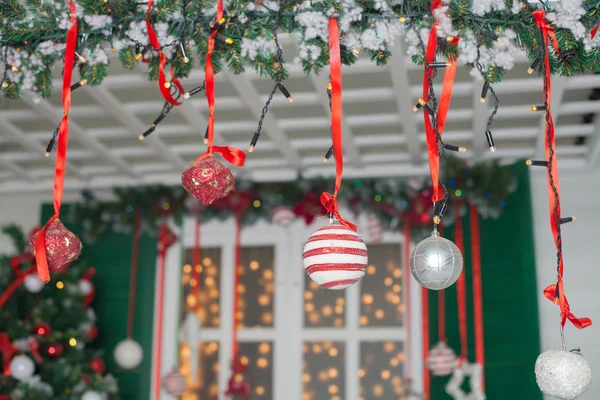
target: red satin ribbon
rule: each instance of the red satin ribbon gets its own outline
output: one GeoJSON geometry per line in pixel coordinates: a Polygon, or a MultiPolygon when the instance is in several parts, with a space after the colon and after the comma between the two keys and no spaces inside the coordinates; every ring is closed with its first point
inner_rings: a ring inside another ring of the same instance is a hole
{"type": "Polygon", "coordinates": [[[53,194],[54,202],[54,209],[55,213],[40,230],[37,236],[35,246],[36,262],[40,280],[47,283],[50,279],[45,246],[45,235],[47,227],[59,217],[62,203],[68,142],[68,115],[71,104],[71,84],[73,67],[77,42],[78,28],[78,24],[74,2],[69,0],[70,12],[70,27],[68,31],[64,58],[62,99],[64,114],[63,118],[59,126],[57,153],[55,165],[54,186],[53,194]]]}
{"type": "MultiPolygon", "coordinates": [[[[159,77],[158,81],[159,89],[166,101],[175,106],[182,104],[174,98],[171,93],[169,88],[165,86],[167,82],[164,69],[167,60],[166,57],[161,49],[161,45],[150,21],[150,15],[153,4],[153,0],[148,0],[148,6],[146,16],[146,22],[150,44],[154,50],[158,51],[160,59],[159,64],[159,77]]],[[[181,84],[177,78],[173,76],[174,74],[174,68],[171,69],[172,81],[174,83],[182,95],[185,92],[181,84]]]]}
{"type": "Polygon", "coordinates": [[[192,264],[193,270],[193,277],[196,283],[192,290],[194,297],[196,300],[196,304],[194,308],[197,313],[200,309],[200,299],[199,295],[200,291],[200,264],[201,260],[200,235],[200,229],[201,223],[200,216],[200,212],[198,211],[195,221],[195,232],[193,254],[193,260],[192,264]]]}
{"type": "Polygon", "coordinates": [[[328,212],[333,215],[343,225],[357,232],[356,225],[344,220],[339,213],[337,198],[341,183],[343,172],[342,110],[342,83],[341,68],[340,37],[337,19],[330,17],[328,26],[329,36],[330,70],[331,96],[331,111],[332,117],[331,130],[336,166],[336,172],[335,187],[333,195],[326,192],[322,193],[321,198],[321,202],[328,212]]]}
{"type": "Polygon", "coordinates": [[[161,383],[162,342],[163,315],[164,313],[164,288],[166,261],[168,227],[165,221],[160,229],[159,236],[159,255],[158,278],[158,311],[156,329],[156,335],[155,348],[156,360],[154,382],[154,399],[160,399],[161,383]]]}
{"type": "MultiPolygon", "coordinates": [[[[559,254],[558,280],[554,290],[556,298],[549,299],[559,305],[561,314],[561,327],[565,325],[567,319],[572,322],[575,326],[581,329],[591,325],[591,320],[588,318],[576,318],[570,311],[570,307],[566,299],[563,280],[564,272],[564,263],[558,240],[560,227],[554,212],[555,208],[559,219],[561,216],[560,202],[556,198],[550,183],[551,177],[560,199],[560,188],[556,153],[552,154],[550,148],[556,149],[555,138],[555,131],[551,107],[551,74],[548,51],[545,50],[544,63],[545,78],[547,83],[547,93],[544,93],[544,98],[548,99],[547,109],[549,125],[547,134],[548,134],[550,141],[544,139],[546,159],[550,164],[551,170],[548,174],[548,190],[550,223],[556,247],[559,254]],[[558,287],[558,293],[556,293],[556,287],[558,287]]],[[[549,38],[557,53],[560,55],[558,44],[554,30],[545,20],[545,13],[541,10],[537,10],[532,13],[539,29],[541,29],[545,47],[547,50],[549,38]]],[[[545,296],[548,289],[544,291],[545,296]]]]}
{"type": "Polygon", "coordinates": [[[424,388],[423,399],[428,400],[430,393],[430,379],[429,370],[427,366],[427,362],[429,354],[430,343],[429,322],[429,293],[427,288],[423,287],[421,288],[422,306],[422,321],[423,343],[423,364],[424,388]]]}
{"type": "MultiPolygon", "coordinates": [[[[423,110],[428,152],[428,156],[433,188],[433,202],[441,199],[443,195],[439,186],[439,168],[440,164],[436,133],[428,113],[423,110]]],[[[442,135],[445,125],[450,104],[457,65],[456,60],[449,60],[450,65],[446,68],[441,96],[438,103],[437,117],[438,133],[442,135]]],[[[435,60],[437,45],[437,31],[438,23],[436,22],[431,29],[426,50],[426,57],[429,64],[435,60]]],[[[423,99],[426,103],[429,99],[429,88],[428,71],[424,71],[423,88],[423,99]]],[[[441,1],[433,1],[431,9],[433,10],[441,5],[441,1]]]]}
{"type": "Polygon", "coordinates": [[[405,335],[406,349],[406,361],[405,363],[407,374],[406,376],[410,378],[412,375],[412,342],[411,335],[411,288],[410,259],[411,251],[410,247],[411,241],[411,233],[410,226],[407,219],[405,219],[403,227],[404,243],[403,260],[404,266],[403,271],[404,293],[405,317],[405,321],[404,325],[406,333],[405,335]]]}
{"type": "Polygon", "coordinates": [[[135,216],[133,233],[132,244],[132,250],[130,276],[128,307],[127,328],[127,338],[133,338],[135,311],[137,280],[139,257],[139,250],[141,234],[141,211],[136,208],[135,211],[135,216]]]}
{"type": "Polygon", "coordinates": [[[10,376],[10,363],[14,354],[20,352],[10,341],[8,333],[0,333],[0,354],[2,355],[3,363],[3,372],[5,376],[10,376]]]}
{"type": "MultiPolygon", "coordinates": [[[[478,210],[476,205],[471,205],[470,210],[471,247],[472,252],[473,284],[473,303],[474,315],[475,337],[475,358],[478,365],[484,366],[484,339],[483,316],[482,287],[481,257],[480,246],[480,236],[479,227],[478,210]]],[[[482,388],[485,389],[485,374],[482,374],[482,388]]]]}
{"type": "MultiPolygon", "coordinates": [[[[582,318],[578,318],[570,312],[570,306],[565,296],[566,311],[563,318],[568,319],[576,328],[581,329],[585,328],[592,325],[592,320],[586,317],[582,318]]],[[[544,292],[544,296],[549,300],[556,303],[556,285],[554,284],[545,288],[544,292]]],[[[562,293],[562,278],[559,282],[559,289],[562,293]]],[[[561,322],[564,326],[565,321],[561,322]]]]}
{"type": "Polygon", "coordinates": [[[40,354],[39,352],[40,346],[39,341],[34,337],[30,337],[28,340],[28,345],[33,356],[35,360],[38,364],[42,364],[43,363],[43,359],[40,354]]]}
{"type": "MultiPolygon", "coordinates": [[[[456,285],[457,293],[458,316],[460,340],[461,344],[461,359],[467,359],[468,354],[467,331],[467,310],[466,287],[465,272],[464,269],[459,278],[456,285]]],[[[456,214],[457,216],[455,230],[455,242],[461,253],[464,254],[464,245],[463,226],[462,219],[458,211],[459,207],[457,206],[457,210],[456,214]]]]}
{"type": "Polygon", "coordinates": [[[234,279],[234,295],[232,335],[232,365],[234,365],[238,358],[238,333],[239,327],[238,315],[239,304],[238,306],[239,296],[238,287],[240,278],[239,269],[241,262],[241,226],[243,211],[237,211],[236,216],[235,250],[234,279]]]}
{"type": "Polygon", "coordinates": [[[0,296],[0,309],[4,306],[12,296],[16,290],[20,287],[23,282],[25,277],[29,274],[33,273],[36,269],[36,265],[33,265],[25,271],[21,272],[20,266],[21,262],[26,261],[31,261],[33,258],[33,256],[27,253],[25,253],[11,258],[10,263],[13,269],[16,278],[5,290],[0,296]]]}

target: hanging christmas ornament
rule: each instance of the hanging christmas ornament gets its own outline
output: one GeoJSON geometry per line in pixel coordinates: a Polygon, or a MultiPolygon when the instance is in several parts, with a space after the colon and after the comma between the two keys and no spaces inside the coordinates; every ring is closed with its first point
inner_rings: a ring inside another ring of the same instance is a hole
{"type": "Polygon", "coordinates": [[[163,378],[162,385],[163,389],[171,396],[176,397],[182,396],[187,389],[187,385],[185,376],[175,367],[167,376],[163,378]]]}
{"type": "Polygon", "coordinates": [[[427,366],[433,375],[441,377],[451,375],[458,365],[458,359],[453,349],[451,349],[444,341],[440,341],[430,350],[427,362],[427,366]]]}
{"type": "Polygon", "coordinates": [[[25,277],[23,282],[25,287],[28,292],[33,293],[38,293],[43,289],[44,285],[44,283],[39,279],[39,275],[36,273],[33,273],[29,274],[25,277]]]}
{"type": "Polygon", "coordinates": [[[56,358],[61,357],[64,352],[64,347],[61,343],[55,342],[54,342],[49,345],[47,349],[47,353],[50,358],[56,358]]]}
{"type": "Polygon", "coordinates": [[[286,227],[290,225],[294,220],[296,216],[291,208],[286,206],[281,206],[274,209],[272,213],[272,222],[279,226],[286,227]]]}
{"type": "Polygon", "coordinates": [[[305,269],[311,279],[322,287],[336,290],[343,289],[357,282],[364,276],[368,260],[367,246],[357,233],[348,227],[336,222],[321,228],[311,235],[304,247],[303,258],[305,269]]]}
{"type": "Polygon", "coordinates": [[[143,357],[143,351],[140,345],[132,339],[128,338],[118,343],[116,347],[113,354],[115,361],[121,368],[126,369],[133,369],[137,367],[141,364],[143,357]]]}
{"type": "Polygon", "coordinates": [[[563,400],[573,400],[582,396],[589,388],[592,382],[592,370],[590,365],[577,350],[567,351],[548,350],[538,356],[535,366],[536,381],[541,391],[545,394],[563,400]]]}
{"type": "Polygon", "coordinates": [[[372,241],[376,244],[380,243],[382,234],[384,230],[383,224],[377,215],[371,214],[368,218],[367,230],[372,241]]]}
{"type": "Polygon", "coordinates": [[[251,390],[250,383],[246,381],[243,375],[247,368],[236,358],[231,365],[231,370],[232,374],[228,381],[228,386],[225,395],[234,398],[235,395],[240,396],[243,400],[247,400],[251,390]]]}
{"type": "Polygon", "coordinates": [[[486,396],[482,388],[483,368],[478,364],[470,364],[467,360],[462,360],[460,365],[455,370],[445,389],[447,394],[455,400],[485,400],[486,396]],[[470,393],[465,393],[461,387],[466,377],[469,377],[469,383],[470,393]]]}
{"type": "Polygon", "coordinates": [[[43,322],[39,322],[34,324],[33,329],[33,333],[43,337],[45,338],[49,338],[52,332],[52,328],[51,327],[48,323],[43,322]]]}
{"type": "Polygon", "coordinates": [[[88,391],[84,392],[81,398],[81,400],[105,400],[105,397],[104,399],[103,395],[96,391],[92,390],[86,390],[88,391]]]}
{"type": "Polygon", "coordinates": [[[103,374],[105,371],[106,367],[105,363],[103,359],[99,357],[92,357],[89,362],[91,368],[95,373],[99,374],[103,374]]]}
{"type": "Polygon", "coordinates": [[[457,246],[451,241],[440,236],[437,230],[433,230],[431,237],[425,239],[416,245],[410,259],[410,265],[411,273],[418,283],[427,288],[433,290],[439,290],[447,288],[456,282],[462,272],[463,266],[463,258],[457,246]]]}
{"type": "Polygon", "coordinates": [[[32,359],[24,355],[16,355],[11,361],[9,365],[10,375],[14,378],[20,381],[24,382],[33,376],[35,369],[35,365],[32,359]]]}
{"type": "Polygon", "coordinates": [[[43,230],[38,232],[31,240],[29,246],[31,253],[36,257],[36,244],[39,235],[43,232],[45,233],[45,250],[48,267],[51,272],[56,272],[66,265],[74,261],[79,257],[82,245],[79,239],[63,225],[61,221],[57,218],[43,230]]]}
{"type": "Polygon", "coordinates": [[[235,179],[229,169],[220,162],[211,154],[204,154],[194,163],[187,168],[182,175],[182,183],[187,192],[206,206],[210,205],[216,200],[226,196],[233,191],[235,184],[235,179]]]}

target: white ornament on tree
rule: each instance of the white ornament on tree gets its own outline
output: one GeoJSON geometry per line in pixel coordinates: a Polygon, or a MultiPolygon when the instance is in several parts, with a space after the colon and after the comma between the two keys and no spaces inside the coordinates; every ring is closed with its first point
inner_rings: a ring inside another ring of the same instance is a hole
{"type": "Polygon", "coordinates": [[[96,391],[92,390],[88,390],[82,394],[81,400],[105,400],[106,396],[96,391]]]}
{"type": "Polygon", "coordinates": [[[427,363],[427,368],[431,371],[432,375],[441,377],[451,375],[458,365],[458,359],[453,349],[448,346],[444,341],[439,341],[429,352],[427,363]]]}
{"type": "Polygon", "coordinates": [[[127,338],[116,345],[114,352],[114,358],[116,362],[121,368],[128,369],[133,369],[139,366],[143,359],[143,351],[141,347],[137,342],[130,338],[127,338]]]}
{"type": "Polygon", "coordinates": [[[92,291],[93,289],[93,285],[89,279],[81,279],[78,284],[79,288],[79,292],[84,296],[85,296],[89,295],[92,291]]]}
{"type": "Polygon", "coordinates": [[[35,369],[35,365],[32,359],[27,356],[23,355],[16,355],[11,361],[9,365],[9,370],[12,377],[20,381],[25,382],[33,376],[35,369]]]}
{"type": "Polygon", "coordinates": [[[471,364],[466,360],[462,360],[459,366],[455,370],[445,389],[447,394],[455,400],[485,400],[486,396],[482,388],[483,367],[478,364],[471,364]],[[466,393],[460,388],[466,377],[470,377],[469,381],[470,393],[466,393]]]}
{"type": "Polygon", "coordinates": [[[186,316],[184,324],[184,336],[190,351],[189,359],[190,365],[190,375],[192,382],[196,381],[198,376],[199,354],[199,342],[200,324],[200,320],[196,312],[189,312],[186,316]]]}
{"type": "Polygon", "coordinates": [[[584,394],[589,388],[592,382],[592,370],[590,365],[577,350],[567,351],[548,350],[538,356],[535,366],[536,381],[541,391],[546,394],[562,400],[573,400],[578,398],[584,394]]]}
{"type": "Polygon", "coordinates": [[[23,282],[25,287],[28,292],[33,293],[38,293],[43,289],[44,285],[44,283],[40,280],[38,275],[36,271],[33,273],[29,274],[25,277],[23,282]]]}
{"type": "Polygon", "coordinates": [[[425,239],[417,244],[410,258],[410,267],[411,273],[420,285],[432,290],[442,290],[454,284],[458,279],[463,269],[463,258],[457,246],[451,241],[440,236],[437,230],[433,230],[431,237],[425,239]]]}

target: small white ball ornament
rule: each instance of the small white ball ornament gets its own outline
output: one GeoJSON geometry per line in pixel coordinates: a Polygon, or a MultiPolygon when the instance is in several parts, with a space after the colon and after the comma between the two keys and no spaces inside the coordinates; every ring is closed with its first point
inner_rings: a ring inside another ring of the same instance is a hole
{"type": "Polygon", "coordinates": [[[105,396],[104,396],[98,392],[91,390],[86,390],[88,391],[84,392],[81,398],[81,400],[104,400],[105,398],[105,396]]]}
{"type": "Polygon", "coordinates": [[[310,278],[321,287],[336,290],[343,289],[352,285],[357,282],[364,276],[368,260],[367,246],[358,234],[351,229],[338,223],[333,223],[319,229],[310,236],[304,247],[303,256],[304,267],[310,278]]]}
{"type": "Polygon", "coordinates": [[[79,290],[79,291],[83,296],[87,296],[91,293],[93,289],[93,285],[91,281],[87,279],[81,279],[78,284],[79,290]]]}
{"type": "Polygon", "coordinates": [[[458,279],[463,269],[463,258],[457,246],[451,241],[440,236],[437,230],[433,230],[431,237],[425,239],[417,244],[410,258],[410,267],[411,273],[420,285],[432,290],[442,290],[454,284],[458,279]]]}
{"type": "Polygon", "coordinates": [[[44,285],[44,283],[40,280],[38,275],[36,271],[35,273],[29,274],[25,277],[23,283],[27,291],[31,293],[38,293],[43,289],[44,285]]]}
{"type": "Polygon", "coordinates": [[[431,371],[432,375],[441,377],[451,375],[458,366],[458,359],[453,349],[448,346],[444,341],[439,341],[429,352],[427,363],[427,368],[431,371]]]}
{"type": "Polygon", "coordinates": [[[176,397],[182,396],[187,389],[187,384],[185,376],[181,374],[181,372],[175,368],[165,377],[163,379],[162,385],[164,390],[171,396],[176,397]]]}
{"type": "Polygon", "coordinates": [[[32,359],[27,356],[23,355],[17,355],[10,361],[9,367],[10,375],[14,378],[20,381],[24,382],[33,376],[35,369],[35,365],[32,359]]]}
{"type": "Polygon", "coordinates": [[[578,398],[584,394],[589,388],[592,382],[592,370],[590,365],[578,351],[568,351],[548,350],[538,356],[535,366],[536,381],[541,391],[547,395],[563,400],[573,400],[578,398]]]}
{"type": "Polygon", "coordinates": [[[133,369],[139,366],[143,359],[143,351],[140,345],[132,339],[128,338],[118,343],[119,344],[115,347],[114,354],[114,358],[116,362],[121,368],[128,369],[133,369]]]}

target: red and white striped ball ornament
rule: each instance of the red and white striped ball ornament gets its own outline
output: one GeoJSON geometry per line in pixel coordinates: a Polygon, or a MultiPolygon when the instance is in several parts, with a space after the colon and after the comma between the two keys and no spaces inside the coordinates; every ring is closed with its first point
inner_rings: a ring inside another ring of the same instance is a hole
{"type": "Polygon", "coordinates": [[[296,216],[293,211],[290,207],[283,206],[279,206],[273,210],[272,215],[272,220],[275,224],[280,226],[285,227],[289,226],[294,220],[296,216]]]}
{"type": "Polygon", "coordinates": [[[364,276],[368,260],[367,246],[358,234],[351,229],[338,223],[333,223],[319,229],[310,236],[304,247],[303,256],[304,267],[310,278],[321,287],[336,290],[344,289],[359,281],[364,276]]]}
{"type": "Polygon", "coordinates": [[[187,384],[185,376],[175,367],[167,376],[163,378],[162,387],[169,395],[174,397],[178,397],[182,396],[187,389],[187,384]]]}
{"type": "Polygon", "coordinates": [[[440,341],[430,350],[427,362],[427,368],[431,371],[432,375],[440,377],[447,376],[453,373],[458,365],[458,358],[454,351],[444,342],[440,341]]]}
{"type": "Polygon", "coordinates": [[[368,218],[367,230],[371,239],[375,244],[379,244],[381,241],[382,234],[384,230],[383,224],[377,215],[371,214],[368,218]]]}

